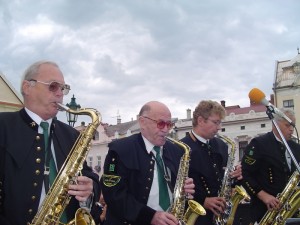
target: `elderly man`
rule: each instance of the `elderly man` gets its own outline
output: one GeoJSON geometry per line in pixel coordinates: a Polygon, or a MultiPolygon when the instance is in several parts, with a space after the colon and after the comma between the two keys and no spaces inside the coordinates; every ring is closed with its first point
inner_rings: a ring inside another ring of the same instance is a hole
{"type": "MultiPolygon", "coordinates": [[[[0,225],[23,225],[31,222],[40,207],[58,172],[64,163],[78,136],[79,132],[68,125],[61,122],[56,119],[56,115],[58,111],[58,107],[57,103],[62,103],[63,97],[70,91],[70,86],[65,83],[63,75],[57,64],[50,61],[40,61],[33,64],[25,71],[21,86],[21,92],[24,98],[24,108],[17,112],[6,112],[0,113],[0,225]]],[[[85,165],[83,171],[84,176],[78,176],[76,184],[67,186],[69,194],[73,196],[61,219],[62,222],[66,222],[74,218],[75,211],[83,204],[89,207],[93,200],[93,196],[97,201],[99,198],[98,192],[99,188],[98,176],[89,168],[85,165]]]]}
{"type": "MultiPolygon", "coordinates": [[[[156,101],[152,101],[145,104],[141,109],[139,115],[139,122],[141,133],[117,140],[110,143],[108,154],[105,161],[104,170],[104,174],[102,178],[102,187],[104,198],[107,204],[107,211],[105,224],[109,224],[119,225],[124,224],[149,225],[147,224],[173,225],[178,224],[178,219],[167,211],[172,201],[172,194],[176,180],[180,159],[183,153],[182,149],[166,140],[166,137],[173,125],[171,118],[171,112],[165,104],[156,101]]],[[[194,193],[194,184],[190,178],[185,181],[185,192],[190,194],[194,193]]]]}

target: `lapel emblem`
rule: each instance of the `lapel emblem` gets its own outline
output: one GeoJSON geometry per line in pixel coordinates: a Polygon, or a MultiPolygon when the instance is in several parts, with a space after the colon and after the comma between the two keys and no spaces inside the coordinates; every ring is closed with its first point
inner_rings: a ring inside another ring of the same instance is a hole
{"type": "Polygon", "coordinates": [[[36,125],[36,123],[34,121],[30,123],[30,125],[31,127],[35,127],[36,125]]]}

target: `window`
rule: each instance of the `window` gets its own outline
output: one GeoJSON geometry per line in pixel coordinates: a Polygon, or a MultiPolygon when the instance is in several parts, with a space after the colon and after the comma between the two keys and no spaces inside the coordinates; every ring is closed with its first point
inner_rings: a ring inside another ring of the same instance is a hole
{"type": "Polygon", "coordinates": [[[293,108],[294,110],[294,103],[293,99],[289,100],[284,100],[283,103],[283,107],[286,108],[293,108]]]}
{"type": "Polygon", "coordinates": [[[97,162],[95,168],[94,166],[94,170],[98,173],[100,173],[101,169],[101,156],[97,156],[97,162]]]}
{"type": "Polygon", "coordinates": [[[94,168],[92,167],[93,165],[93,157],[89,156],[91,157],[88,157],[88,162],[87,163],[89,167],[94,168]]]}
{"type": "Polygon", "coordinates": [[[266,126],[266,124],[261,124],[261,128],[265,128],[266,126]]]}
{"type": "Polygon", "coordinates": [[[185,135],[188,136],[189,136],[189,132],[186,132],[185,135]]]}
{"type": "Polygon", "coordinates": [[[100,132],[96,131],[93,137],[93,140],[97,141],[98,139],[99,141],[99,133],[100,132]]]}
{"type": "Polygon", "coordinates": [[[240,141],[239,144],[239,159],[240,161],[245,153],[246,147],[248,144],[248,142],[246,141],[240,141]]]}
{"type": "Polygon", "coordinates": [[[97,165],[100,166],[101,166],[101,156],[97,156],[97,165]]]}
{"type": "Polygon", "coordinates": [[[241,130],[245,130],[245,126],[241,126],[241,130]]]}
{"type": "Polygon", "coordinates": [[[221,128],[221,132],[225,132],[225,128],[221,128]]]}

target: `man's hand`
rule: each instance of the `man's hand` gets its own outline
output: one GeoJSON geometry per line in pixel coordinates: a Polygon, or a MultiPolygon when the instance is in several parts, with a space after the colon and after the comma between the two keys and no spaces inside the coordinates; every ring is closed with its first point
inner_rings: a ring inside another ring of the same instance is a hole
{"type": "Polygon", "coordinates": [[[160,211],[157,211],[154,215],[151,221],[151,225],[177,225],[178,223],[178,221],[175,216],[169,213],[160,211]]]}
{"type": "Polygon", "coordinates": [[[78,176],[77,179],[77,184],[70,184],[68,194],[75,196],[76,199],[80,202],[85,202],[93,192],[93,180],[87,177],[83,176],[78,176]]]}
{"type": "Polygon", "coordinates": [[[231,172],[230,175],[231,178],[236,178],[234,179],[241,180],[243,178],[242,175],[242,167],[240,164],[236,166],[234,171],[231,172]]]}
{"type": "Polygon", "coordinates": [[[206,197],[204,203],[204,208],[207,209],[211,210],[214,214],[214,215],[219,216],[220,213],[223,213],[226,205],[225,199],[220,197],[206,197]]]}
{"type": "Polygon", "coordinates": [[[193,195],[195,192],[194,187],[195,189],[195,186],[193,182],[193,179],[191,178],[187,178],[185,181],[184,187],[184,191],[187,196],[189,199],[193,199],[193,195]]]}
{"type": "Polygon", "coordinates": [[[262,190],[257,194],[257,197],[262,201],[263,201],[266,206],[267,206],[268,210],[278,209],[280,206],[280,201],[275,197],[262,190]]]}

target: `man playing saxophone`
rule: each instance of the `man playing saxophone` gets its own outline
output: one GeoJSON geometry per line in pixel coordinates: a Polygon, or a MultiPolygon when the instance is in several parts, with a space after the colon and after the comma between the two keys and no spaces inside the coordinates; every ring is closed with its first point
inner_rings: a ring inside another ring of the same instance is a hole
{"type": "MultiPolygon", "coordinates": [[[[33,64],[25,71],[21,86],[21,92],[24,98],[24,108],[17,112],[6,112],[0,113],[0,225],[24,225],[32,221],[58,172],[63,164],[79,133],[74,128],[63,123],[56,119],[56,115],[58,111],[58,107],[57,103],[62,103],[63,97],[70,91],[70,86],[65,83],[63,75],[57,64],[50,61],[40,61],[33,64]],[[49,126],[42,128],[45,125],[49,126]]],[[[97,193],[99,189],[98,176],[90,170],[86,165],[82,171],[85,176],[78,176],[76,184],[67,186],[69,194],[73,196],[62,218],[63,222],[67,222],[74,218],[75,211],[79,206],[93,200],[93,195],[97,200],[99,197],[97,193]]]]}
{"type": "MultiPolygon", "coordinates": [[[[252,139],[248,146],[247,146],[245,154],[242,160],[243,172],[243,183],[245,188],[251,196],[251,219],[252,223],[256,222],[260,222],[263,217],[268,210],[278,209],[282,204],[276,196],[283,191],[289,179],[295,168],[288,152],[275,126],[273,124],[272,131],[258,137],[252,139]]],[[[294,127],[286,120],[276,114],[274,118],[283,136],[287,142],[297,161],[299,162],[300,158],[300,145],[295,143],[291,139],[294,129],[294,127]]],[[[280,109],[295,125],[295,118],[293,110],[286,108],[280,109]]]]}
{"type": "MultiPolygon", "coordinates": [[[[165,104],[157,101],[152,101],[147,103],[141,108],[138,119],[141,131],[141,133],[114,141],[109,144],[109,149],[104,166],[104,173],[101,179],[102,190],[104,198],[107,204],[107,211],[105,224],[110,225],[132,224],[139,225],[173,225],[178,224],[178,219],[172,214],[167,211],[172,201],[172,192],[174,188],[179,167],[180,159],[183,153],[182,149],[170,142],[166,141],[166,137],[173,125],[171,118],[171,112],[165,104]]],[[[194,192],[194,185],[192,179],[186,178],[184,186],[185,193],[191,196],[194,192]]]]}
{"type": "MultiPolygon", "coordinates": [[[[228,158],[228,147],[220,138],[215,137],[221,128],[221,121],[225,116],[225,109],[217,102],[209,100],[202,100],[194,110],[192,124],[193,127],[191,132],[185,137],[181,141],[190,146],[192,151],[191,156],[189,175],[194,180],[195,188],[194,200],[200,203],[205,208],[207,213],[206,216],[199,216],[195,224],[200,225],[210,225],[214,224],[213,216],[224,212],[226,201],[223,197],[219,197],[219,191],[220,191],[224,174],[224,167],[226,167],[228,158]]],[[[242,179],[241,165],[238,165],[234,171],[230,173],[230,178],[242,179]]]]}

